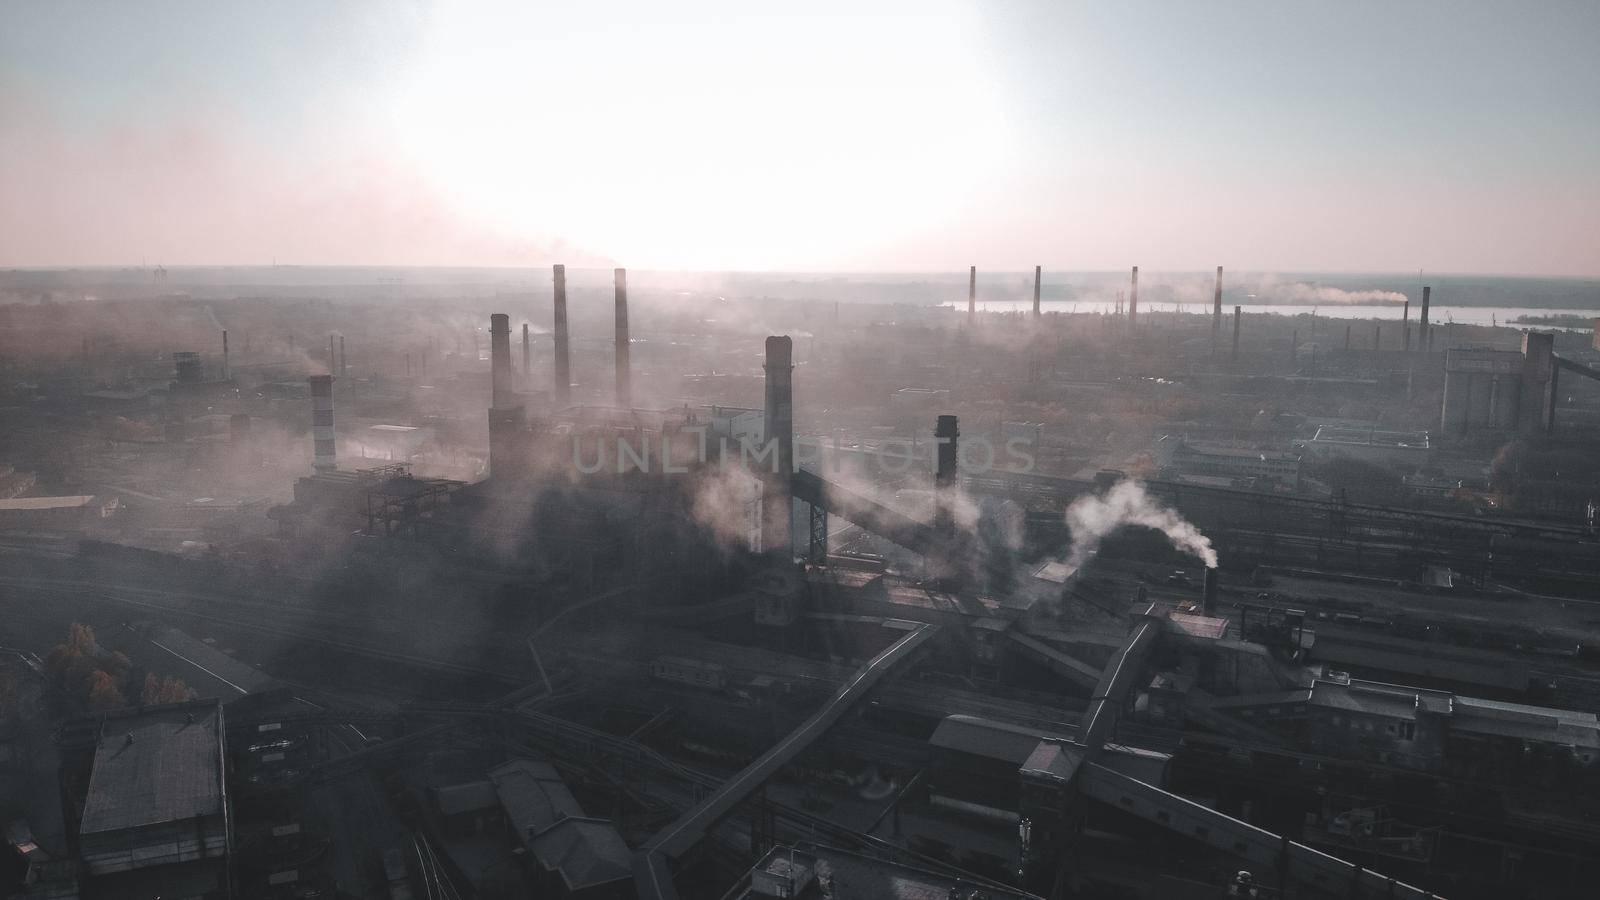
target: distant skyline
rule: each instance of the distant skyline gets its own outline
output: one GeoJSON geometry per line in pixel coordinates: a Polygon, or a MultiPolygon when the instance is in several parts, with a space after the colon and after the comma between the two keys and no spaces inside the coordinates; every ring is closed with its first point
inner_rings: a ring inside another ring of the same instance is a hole
{"type": "Polygon", "coordinates": [[[732,2],[471,3],[64,3],[0,2],[0,266],[179,265],[617,265],[656,270],[901,272],[1048,268],[1115,271],[1137,263],[1150,271],[1427,272],[1600,277],[1600,4],[1589,2],[1112,3],[816,2],[790,7],[732,2]]]}

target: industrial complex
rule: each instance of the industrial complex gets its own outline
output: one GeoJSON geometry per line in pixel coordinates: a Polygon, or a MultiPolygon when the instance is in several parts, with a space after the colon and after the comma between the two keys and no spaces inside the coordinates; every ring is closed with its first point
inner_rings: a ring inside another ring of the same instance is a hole
{"type": "Polygon", "coordinates": [[[1600,463],[1600,354],[1585,331],[1430,323],[1431,291],[1373,321],[1227,305],[1221,267],[1204,306],[1179,307],[1139,268],[1111,277],[1115,304],[1075,313],[1071,285],[1038,270],[984,287],[1032,308],[982,309],[975,266],[926,304],[828,295],[739,299],[652,276],[556,266],[511,284],[340,285],[241,292],[234,285],[108,289],[96,300],[2,306],[5,434],[0,440],[0,893],[30,898],[1381,898],[1587,898],[1600,874],[1600,463]]]}

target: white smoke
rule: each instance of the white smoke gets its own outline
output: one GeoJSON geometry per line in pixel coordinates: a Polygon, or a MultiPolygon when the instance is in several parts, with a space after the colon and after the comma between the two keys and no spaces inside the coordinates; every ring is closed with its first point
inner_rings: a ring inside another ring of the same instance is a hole
{"type": "Polygon", "coordinates": [[[1162,532],[1174,547],[1198,558],[1208,567],[1217,567],[1217,557],[1210,540],[1174,510],[1164,507],[1148,495],[1140,483],[1124,479],[1103,495],[1086,495],[1075,500],[1066,511],[1066,521],[1071,531],[1073,541],[1066,564],[1074,568],[1081,566],[1099,546],[1105,537],[1120,528],[1131,525],[1147,527],[1162,532]]]}
{"type": "Polygon", "coordinates": [[[1408,298],[1403,294],[1392,291],[1371,289],[1354,291],[1306,282],[1275,283],[1270,278],[1255,289],[1259,298],[1273,302],[1310,305],[1363,304],[1402,304],[1408,298]]]}

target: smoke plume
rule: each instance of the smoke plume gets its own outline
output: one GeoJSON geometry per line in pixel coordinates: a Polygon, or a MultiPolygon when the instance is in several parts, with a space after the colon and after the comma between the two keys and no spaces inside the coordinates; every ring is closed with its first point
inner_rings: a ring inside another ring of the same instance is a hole
{"type": "Polygon", "coordinates": [[[1202,560],[1207,567],[1216,567],[1217,557],[1210,540],[1174,510],[1164,507],[1148,495],[1140,483],[1124,479],[1103,495],[1086,495],[1075,500],[1066,511],[1066,521],[1072,533],[1072,545],[1066,562],[1074,568],[1081,566],[1098,547],[1105,537],[1122,527],[1132,525],[1147,527],[1162,532],[1173,546],[1202,560]]]}

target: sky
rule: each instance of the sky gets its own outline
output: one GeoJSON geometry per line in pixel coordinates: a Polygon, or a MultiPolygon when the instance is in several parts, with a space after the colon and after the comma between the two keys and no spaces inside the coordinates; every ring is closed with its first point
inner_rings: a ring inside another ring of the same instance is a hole
{"type": "Polygon", "coordinates": [[[767,4],[736,0],[430,3],[0,1],[0,266],[300,264],[403,265],[621,265],[645,269],[732,271],[954,271],[973,263],[989,270],[1207,270],[1403,272],[1413,271],[1600,277],[1600,2],[1574,2],[964,2],[941,0],[767,4]]]}

